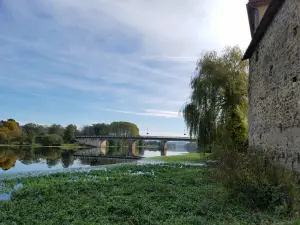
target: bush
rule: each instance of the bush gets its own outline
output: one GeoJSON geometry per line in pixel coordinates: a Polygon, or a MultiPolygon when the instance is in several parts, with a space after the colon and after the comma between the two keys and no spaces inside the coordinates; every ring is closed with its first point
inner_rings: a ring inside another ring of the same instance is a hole
{"type": "Polygon", "coordinates": [[[3,132],[0,132],[0,144],[6,144],[8,140],[8,139],[7,135],[3,132]]]}
{"type": "Polygon", "coordinates": [[[13,140],[16,141],[21,145],[22,145],[26,143],[28,138],[26,133],[22,133],[13,140]]]}
{"type": "Polygon", "coordinates": [[[42,139],[42,144],[45,146],[61,146],[59,145],[63,144],[63,140],[62,137],[56,134],[51,134],[44,136],[42,139]]]}
{"type": "Polygon", "coordinates": [[[239,151],[226,151],[219,154],[218,161],[218,165],[214,170],[213,176],[232,190],[232,194],[238,197],[244,204],[246,203],[257,210],[262,211],[268,210],[280,215],[287,215],[293,213],[297,207],[298,193],[295,182],[298,178],[298,174],[287,169],[273,161],[261,151],[237,152],[239,151]]]}

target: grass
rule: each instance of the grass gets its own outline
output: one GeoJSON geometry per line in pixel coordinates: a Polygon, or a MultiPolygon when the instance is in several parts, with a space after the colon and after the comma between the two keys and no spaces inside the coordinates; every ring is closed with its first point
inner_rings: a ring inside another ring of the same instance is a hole
{"type": "Polygon", "coordinates": [[[235,198],[229,198],[229,191],[208,177],[211,168],[194,166],[187,166],[176,164],[168,164],[166,165],[128,165],[116,167],[106,171],[94,170],[87,172],[59,173],[46,176],[34,177],[3,181],[6,188],[20,182],[24,183],[24,187],[14,192],[12,201],[0,202],[0,224],[125,224],[158,224],[186,225],[201,224],[227,224],[275,224],[288,218],[279,218],[271,214],[255,211],[241,203],[235,198]]]}
{"type": "Polygon", "coordinates": [[[187,153],[189,154],[185,154],[173,156],[159,156],[153,157],[150,159],[165,161],[163,162],[174,163],[184,162],[199,163],[204,162],[210,159],[210,154],[206,153],[208,154],[192,153],[187,153]]]}

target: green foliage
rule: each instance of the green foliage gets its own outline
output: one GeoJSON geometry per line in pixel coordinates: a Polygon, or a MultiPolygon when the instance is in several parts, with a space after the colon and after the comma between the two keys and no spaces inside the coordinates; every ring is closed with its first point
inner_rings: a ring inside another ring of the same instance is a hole
{"type": "Polygon", "coordinates": [[[207,153],[205,154],[193,153],[190,153],[186,154],[171,156],[159,156],[153,157],[150,159],[165,161],[163,162],[174,163],[183,163],[187,162],[192,163],[202,163],[210,159],[211,154],[207,153]]]}
{"type": "Polygon", "coordinates": [[[6,134],[7,133],[1,132],[0,133],[0,144],[6,144],[8,140],[8,138],[6,134]]]}
{"type": "Polygon", "coordinates": [[[62,145],[63,141],[62,137],[56,134],[48,134],[50,135],[45,135],[42,139],[42,144],[46,146],[58,146],[62,145]]]}
{"type": "Polygon", "coordinates": [[[17,183],[22,182],[24,187],[14,192],[12,201],[0,201],[0,224],[120,224],[151,224],[155,225],[168,224],[180,225],[185,224],[225,225],[229,224],[236,225],[250,224],[263,225],[273,224],[289,218],[280,218],[276,215],[255,211],[238,202],[235,197],[229,198],[229,192],[221,185],[217,184],[206,176],[209,168],[179,165],[155,165],[137,166],[131,165],[119,167],[105,171],[98,171],[49,174],[48,176],[31,177],[3,182],[10,187],[17,183]]]}
{"type": "Polygon", "coordinates": [[[111,135],[122,136],[139,136],[139,131],[138,127],[134,124],[129,122],[114,122],[110,124],[110,133],[111,135]]]}
{"type": "Polygon", "coordinates": [[[130,136],[138,136],[139,134],[139,130],[137,126],[135,124],[127,122],[114,122],[110,124],[100,123],[94,124],[90,126],[84,126],[82,130],[77,133],[80,135],[86,135],[88,136],[93,135],[100,136],[111,135],[130,136]]]}
{"type": "Polygon", "coordinates": [[[64,135],[64,128],[60,125],[56,124],[54,124],[50,126],[48,132],[48,134],[55,134],[60,136],[61,137],[65,136],[64,135]]]}
{"type": "Polygon", "coordinates": [[[28,138],[29,137],[25,134],[27,133],[21,133],[16,139],[17,142],[21,145],[25,144],[27,142],[28,138]]]}
{"type": "Polygon", "coordinates": [[[27,139],[26,142],[30,144],[34,144],[35,142],[35,138],[36,136],[40,136],[44,134],[45,132],[45,128],[41,125],[36,124],[32,123],[29,123],[22,126],[22,131],[27,135],[27,139]]]}
{"type": "Polygon", "coordinates": [[[44,128],[43,126],[32,123],[27,123],[29,124],[24,124],[26,125],[22,126],[22,131],[28,135],[31,134],[38,135],[42,135],[44,132],[44,128]]]}
{"type": "Polygon", "coordinates": [[[287,215],[293,213],[298,205],[298,201],[299,195],[294,181],[300,176],[288,170],[273,161],[263,153],[258,151],[251,151],[248,153],[242,153],[235,151],[224,151],[219,154],[219,164],[216,168],[213,173],[217,180],[221,181],[224,185],[233,191],[233,195],[238,196],[243,203],[258,210],[263,211],[268,210],[279,215],[287,215]]]}
{"type": "Polygon", "coordinates": [[[67,126],[64,131],[64,139],[65,143],[70,143],[74,141],[75,137],[75,136],[77,129],[76,125],[71,124],[67,126]]]}
{"type": "Polygon", "coordinates": [[[96,123],[98,124],[93,124],[92,127],[93,127],[94,135],[100,136],[109,135],[109,126],[110,128],[109,124],[101,123],[96,123]]]}
{"type": "Polygon", "coordinates": [[[183,115],[190,132],[190,136],[197,137],[199,148],[210,151],[216,143],[222,143],[228,146],[237,146],[244,145],[247,140],[247,125],[246,121],[247,113],[247,63],[241,60],[243,53],[237,46],[232,48],[226,48],[221,56],[218,56],[216,52],[206,52],[198,62],[196,70],[196,74],[191,81],[191,93],[190,100],[183,108],[183,115]]]}

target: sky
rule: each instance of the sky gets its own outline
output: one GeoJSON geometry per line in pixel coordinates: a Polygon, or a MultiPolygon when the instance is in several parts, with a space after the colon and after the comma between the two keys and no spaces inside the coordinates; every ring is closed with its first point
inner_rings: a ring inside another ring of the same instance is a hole
{"type": "Polygon", "coordinates": [[[189,98],[190,90],[189,83],[202,52],[215,50],[221,52],[224,47],[238,45],[245,50],[250,42],[250,33],[246,10],[246,0],[83,0],[0,0],[0,119],[12,118],[23,124],[30,122],[47,125],[55,123],[66,125],[71,123],[80,126],[96,123],[110,123],[114,121],[126,121],[136,123],[142,136],[148,131],[149,135],[182,136],[186,129],[184,121],[179,111],[189,98]]]}

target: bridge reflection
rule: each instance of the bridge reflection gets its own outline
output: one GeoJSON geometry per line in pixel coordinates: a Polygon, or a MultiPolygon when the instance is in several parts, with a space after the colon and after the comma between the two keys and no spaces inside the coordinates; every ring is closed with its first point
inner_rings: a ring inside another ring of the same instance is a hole
{"type": "Polygon", "coordinates": [[[113,158],[120,159],[124,159],[122,158],[131,159],[139,159],[143,157],[145,151],[150,151],[157,152],[159,151],[161,156],[165,156],[167,152],[168,151],[164,148],[162,152],[161,149],[154,148],[152,149],[136,146],[130,145],[128,146],[108,147],[93,148],[89,149],[81,150],[76,151],[73,155],[75,158],[79,158],[81,159],[86,158],[90,158],[90,159],[94,158],[98,158],[115,159],[113,158]]]}
{"type": "Polygon", "coordinates": [[[120,146],[116,147],[108,147],[94,148],[82,150],[79,150],[74,153],[74,156],[78,157],[82,157],[82,158],[86,157],[90,157],[117,158],[122,158],[126,157],[131,158],[129,157],[136,158],[140,158],[143,154],[144,149],[137,147],[136,147],[130,152],[128,147],[126,146],[120,146]]]}
{"type": "MultiPolygon", "coordinates": [[[[96,151],[95,153],[96,155],[100,154],[99,155],[103,153],[105,156],[107,153],[107,147],[111,145],[110,141],[118,140],[118,138],[122,138],[121,142],[127,146],[127,150],[117,149],[117,151],[125,152],[125,156],[130,156],[137,157],[141,155],[140,149],[137,145],[137,140],[142,140],[146,137],[112,137],[107,136],[97,137],[98,136],[90,137],[85,137],[81,136],[75,138],[78,143],[90,146],[96,147],[102,152],[96,151]]],[[[187,143],[185,147],[188,148],[193,148],[196,150],[197,147],[195,142],[193,143],[192,144],[192,139],[183,138],[165,137],[148,137],[154,140],[158,141],[158,148],[161,153],[161,156],[165,156],[167,154],[168,144],[169,141],[178,141],[187,143]],[[191,140],[188,143],[187,140],[191,140]]],[[[120,148],[121,145],[120,144],[118,148],[120,148]]]]}

